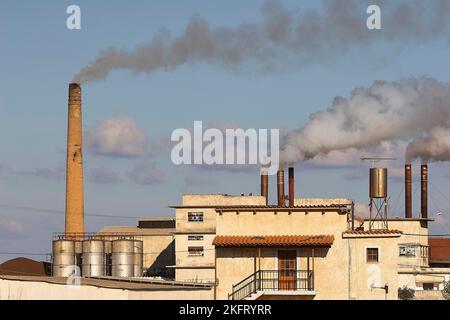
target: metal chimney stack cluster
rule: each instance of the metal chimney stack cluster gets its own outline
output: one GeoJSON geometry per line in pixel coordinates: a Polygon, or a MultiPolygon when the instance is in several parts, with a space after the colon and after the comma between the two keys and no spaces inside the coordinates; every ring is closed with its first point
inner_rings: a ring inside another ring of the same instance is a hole
{"type": "Polygon", "coordinates": [[[65,234],[84,233],[84,209],[83,186],[83,167],[82,144],[82,131],[81,88],[79,84],[72,82],[69,86],[68,111],[67,151],[66,168],[66,199],[65,222],[65,234]]]}
{"type": "MultiPolygon", "coordinates": [[[[294,189],[294,182],[295,184],[294,175],[294,167],[289,167],[288,172],[288,196],[285,195],[285,178],[284,169],[279,169],[277,172],[277,196],[278,206],[282,207],[286,207],[286,199],[290,200],[289,201],[289,207],[294,207],[295,194],[294,189]]],[[[263,180],[260,181],[263,183],[263,180]]]]}
{"type": "MultiPolygon", "coordinates": [[[[424,164],[421,167],[421,205],[420,218],[424,219],[428,219],[428,165],[424,164]]],[[[405,218],[409,219],[413,218],[412,213],[412,168],[411,164],[406,164],[405,167],[405,218]]]]}

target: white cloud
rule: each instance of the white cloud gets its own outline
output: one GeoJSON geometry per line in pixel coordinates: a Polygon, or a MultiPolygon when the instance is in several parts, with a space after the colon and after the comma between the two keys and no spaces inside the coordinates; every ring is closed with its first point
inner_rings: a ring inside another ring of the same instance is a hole
{"type": "Polygon", "coordinates": [[[102,121],[96,125],[88,129],[86,133],[86,145],[87,149],[94,154],[121,157],[139,157],[144,155],[148,140],[143,130],[139,128],[134,119],[126,117],[119,117],[117,118],[110,118],[102,121]]]}

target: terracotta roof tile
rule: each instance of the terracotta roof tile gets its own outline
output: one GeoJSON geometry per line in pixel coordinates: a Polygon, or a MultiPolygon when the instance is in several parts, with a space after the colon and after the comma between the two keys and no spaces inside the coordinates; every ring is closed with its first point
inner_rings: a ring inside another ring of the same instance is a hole
{"type": "Polygon", "coordinates": [[[367,235],[374,235],[393,234],[402,234],[403,232],[399,230],[388,230],[380,229],[378,230],[360,230],[348,231],[344,232],[344,234],[348,234],[367,235]]]}
{"type": "Polygon", "coordinates": [[[430,249],[430,259],[429,257],[430,262],[450,262],[450,238],[430,238],[429,237],[428,242],[430,249]]]}
{"type": "Polygon", "coordinates": [[[330,235],[289,235],[291,236],[284,235],[280,236],[216,236],[212,243],[217,247],[330,247],[334,241],[334,236],[330,235]]]}

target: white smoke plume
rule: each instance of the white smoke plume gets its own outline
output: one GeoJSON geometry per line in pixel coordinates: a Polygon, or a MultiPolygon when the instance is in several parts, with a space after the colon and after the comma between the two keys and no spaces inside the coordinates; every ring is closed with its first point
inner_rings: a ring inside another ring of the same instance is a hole
{"type": "Polygon", "coordinates": [[[328,110],[312,114],[309,121],[301,129],[292,131],[286,137],[281,156],[283,165],[292,164],[319,156],[328,155],[331,151],[352,149],[363,150],[381,145],[385,141],[398,143],[411,142],[407,149],[406,160],[411,161],[417,158],[429,160],[450,160],[449,142],[443,140],[450,137],[448,133],[450,126],[450,84],[444,83],[428,78],[415,78],[393,82],[377,81],[369,88],[355,88],[349,98],[336,97],[328,110]],[[430,145],[429,140],[437,141],[430,145]]]}
{"type": "Polygon", "coordinates": [[[424,137],[420,137],[413,140],[408,146],[406,152],[406,159],[411,160],[417,158],[421,158],[423,162],[436,161],[446,161],[450,160],[450,128],[446,127],[439,126],[434,128],[424,137]]]}
{"type": "Polygon", "coordinates": [[[199,16],[193,16],[185,29],[183,34],[175,38],[171,38],[168,32],[162,31],[149,42],[131,50],[108,48],[100,52],[96,59],[83,68],[74,78],[73,82],[84,82],[105,79],[112,70],[129,70],[135,73],[149,73],[159,70],[172,70],[181,65],[189,63],[209,63],[224,66],[235,70],[239,67],[250,66],[256,71],[268,72],[280,69],[292,69],[310,63],[332,60],[354,47],[366,46],[382,41],[405,44],[441,39],[449,40],[450,0],[418,0],[376,1],[382,7],[382,30],[372,31],[367,29],[366,24],[367,14],[365,9],[374,2],[370,0],[329,0],[322,3],[323,10],[287,10],[280,1],[268,1],[261,7],[262,23],[243,23],[234,28],[210,27],[207,21],[199,16]]]}

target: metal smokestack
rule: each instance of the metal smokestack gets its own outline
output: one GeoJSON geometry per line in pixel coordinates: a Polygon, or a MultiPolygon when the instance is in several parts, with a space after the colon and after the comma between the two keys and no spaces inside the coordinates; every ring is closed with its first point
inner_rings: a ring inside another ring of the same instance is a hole
{"type": "Polygon", "coordinates": [[[262,171],[261,174],[261,196],[265,197],[265,200],[267,206],[268,204],[268,172],[266,171],[262,171]]]}
{"type": "Polygon", "coordinates": [[[405,218],[412,218],[412,169],[411,164],[405,164],[405,218]]]}
{"type": "Polygon", "coordinates": [[[295,197],[294,188],[294,181],[295,183],[294,176],[294,169],[293,167],[289,167],[288,172],[288,176],[289,186],[288,184],[289,190],[289,207],[294,207],[294,201],[295,197]]]}
{"type": "Polygon", "coordinates": [[[284,171],[283,169],[279,169],[277,172],[277,180],[278,206],[285,206],[285,201],[284,182],[284,171]]]}
{"type": "Polygon", "coordinates": [[[66,199],[65,222],[65,230],[66,234],[71,233],[84,233],[84,210],[83,187],[83,168],[82,145],[82,131],[81,88],[79,84],[72,82],[69,86],[68,113],[67,145],[66,174],[66,199]]]}
{"type": "Polygon", "coordinates": [[[424,164],[425,165],[421,165],[421,218],[426,219],[428,218],[428,169],[428,165],[424,164]]]}

